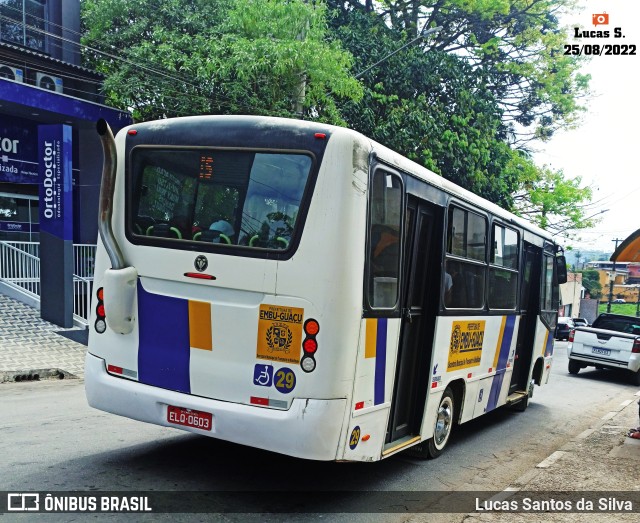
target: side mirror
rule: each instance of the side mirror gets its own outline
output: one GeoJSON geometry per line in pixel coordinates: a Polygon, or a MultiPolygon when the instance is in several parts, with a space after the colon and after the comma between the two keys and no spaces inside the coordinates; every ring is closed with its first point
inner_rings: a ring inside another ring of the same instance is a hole
{"type": "Polygon", "coordinates": [[[555,257],[556,267],[556,271],[558,284],[563,284],[567,282],[567,270],[566,259],[564,255],[560,255],[555,257]]]}

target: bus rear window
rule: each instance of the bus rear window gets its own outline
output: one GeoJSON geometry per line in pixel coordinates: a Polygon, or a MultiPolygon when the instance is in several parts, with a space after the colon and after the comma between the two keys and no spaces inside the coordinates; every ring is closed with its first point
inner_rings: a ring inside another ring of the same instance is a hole
{"type": "Polygon", "coordinates": [[[247,151],[226,150],[135,148],[132,154],[132,233],[138,236],[214,244],[222,246],[242,246],[246,248],[280,250],[287,249],[294,234],[302,199],[312,165],[312,157],[299,153],[274,153],[247,151]]]}

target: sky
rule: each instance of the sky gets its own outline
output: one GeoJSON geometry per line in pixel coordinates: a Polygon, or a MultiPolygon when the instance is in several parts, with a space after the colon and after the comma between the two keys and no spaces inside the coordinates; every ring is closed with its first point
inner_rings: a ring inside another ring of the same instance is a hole
{"type": "Polygon", "coordinates": [[[600,222],[593,228],[578,233],[578,240],[559,237],[560,244],[580,250],[602,250],[613,253],[616,238],[623,240],[640,226],[640,2],[636,0],[578,0],[581,11],[565,17],[562,21],[571,28],[568,44],[586,44],[637,45],[635,56],[606,55],[593,57],[581,70],[592,75],[591,84],[592,96],[585,103],[588,108],[577,129],[559,132],[547,143],[536,145],[535,161],[540,165],[547,164],[556,169],[562,169],[568,178],[582,177],[583,184],[593,188],[593,209],[587,217],[606,209],[600,216],[600,222]],[[574,29],[610,31],[610,38],[573,38],[574,29]],[[594,25],[592,15],[605,13],[609,15],[609,25],[594,25]],[[618,26],[625,38],[614,38],[613,34],[618,26]]]}

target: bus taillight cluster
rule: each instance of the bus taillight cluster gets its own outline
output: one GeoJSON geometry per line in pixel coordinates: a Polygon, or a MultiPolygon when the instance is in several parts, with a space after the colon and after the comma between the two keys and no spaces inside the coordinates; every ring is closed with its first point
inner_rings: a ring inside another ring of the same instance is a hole
{"type": "Polygon", "coordinates": [[[320,329],[319,324],[315,319],[309,319],[305,321],[303,328],[306,336],[302,344],[302,348],[304,353],[300,364],[303,371],[309,373],[316,369],[316,362],[314,356],[318,348],[316,337],[320,329]]]}
{"type": "Polygon", "coordinates": [[[103,288],[101,287],[97,290],[96,297],[97,297],[96,314],[95,328],[96,332],[100,333],[104,333],[106,330],[106,317],[104,304],[103,297],[103,288]]]}

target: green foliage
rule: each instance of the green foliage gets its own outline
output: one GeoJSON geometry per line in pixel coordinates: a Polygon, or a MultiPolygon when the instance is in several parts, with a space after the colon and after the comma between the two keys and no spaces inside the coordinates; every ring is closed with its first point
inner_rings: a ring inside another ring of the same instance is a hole
{"type": "Polygon", "coordinates": [[[83,43],[102,52],[87,52],[86,62],[106,75],[105,88],[108,103],[120,108],[132,110],[137,120],[206,113],[267,114],[289,116],[303,112],[316,118],[337,123],[342,121],[335,107],[334,98],[346,97],[357,99],[361,94],[361,85],[350,75],[351,57],[341,49],[339,43],[326,39],[326,8],[322,2],[307,3],[302,0],[220,0],[213,2],[206,0],[142,0],[136,3],[125,0],[85,0],[82,5],[82,17],[85,28],[83,43]]]}
{"type": "Polygon", "coordinates": [[[554,12],[565,3],[542,0],[451,0],[408,2],[386,0],[385,10],[375,11],[373,3],[330,1],[337,14],[331,23],[334,32],[356,59],[356,70],[363,71],[400,47],[420,32],[419,27],[443,26],[442,31],[391,57],[362,75],[366,93],[359,103],[343,103],[341,108],[348,125],[368,135],[460,185],[547,228],[561,230],[590,226],[593,222],[586,219],[585,205],[591,197],[590,189],[581,187],[580,180],[565,180],[563,173],[537,167],[521,145],[529,139],[549,137],[557,127],[570,125],[581,111],[576,100],[586,91],[586,79],[577,73],[577,61],[560,55],[564,34],[558,27],[554,12]],[[558,189],[550,192],[543,189],[552,185],[558,189]]]}
{"type": "Polygon", "coordinates": [[[587,218],[588,206],[591,200],[592,192],[590,188],[581,186],[582,181],[580,177],[569,179],[565,177],[562,171],[554,171],[546,166],[528,173],[531,178],[521,178],[521,188],[514,197],[514,211],[545,229],[566,235],[565,231],[569,231],[581,228],[592,227],[595,223],[594,218],[587,218]]]}
{"type": "Polygon", "coordinates": [[[602,296],[602,287],[600,283],[598,271],[592,270],[586,270],[582,271],[578,271],[582,273],[582,284],[588,292],[592,299],[600,299],[602,296]]]}

